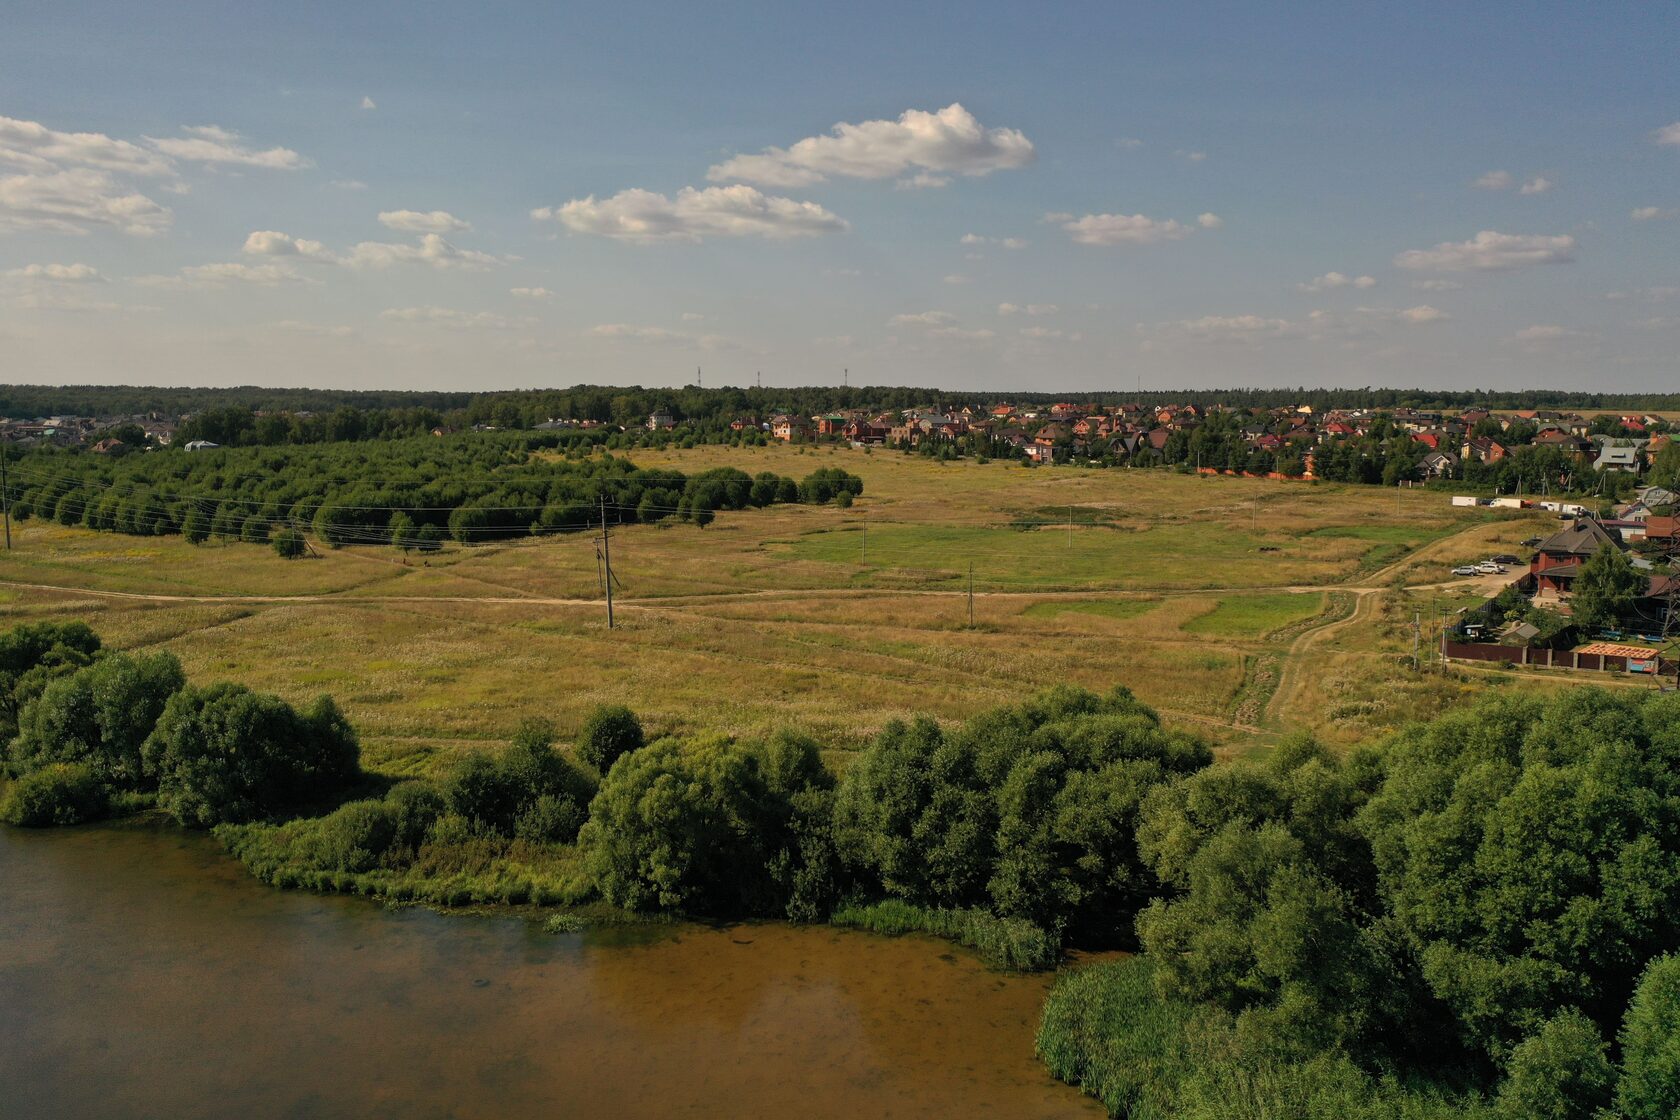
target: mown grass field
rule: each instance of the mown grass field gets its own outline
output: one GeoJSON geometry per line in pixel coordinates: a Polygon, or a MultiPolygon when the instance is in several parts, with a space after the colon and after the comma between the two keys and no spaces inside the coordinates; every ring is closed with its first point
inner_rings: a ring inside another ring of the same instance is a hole
{"type": "Polygon", "coordinates": [[[114,647],[171,649],[196,680],[233,679],[295,699],[331,691],[363,732],[371,762],[391,771],[426,771],[461,751],[504,740],[524,717],[545,716],[569,734],[598,702],[627,702],[657,731],[759,734],[788,725],[811,732],[838,754],[854,748],[888,720],[925,712],[950,720],[1066,681],[1100,690],[1124,683],[1173,723],[1205,732],[1226,751],[1243,750],[1287,727],[1311,726],[1336,739],[1398,723],[1399,706],[1366,710],[1410,636],[1363,623],[1302,651],[1303,658],[1345,658],[1302,675],[1301,694],[1261,726],[1232,712],[1254,712],[1252,666],[1290,655],[1336,587],[1388,598],[1448,578],[1444,565],[1506,546],[1546,527],[1532,517],[1453,508],[1441,493],[1127,471],[937,462],[879,451],[707,448],[636,456],[637,464],[694,471],[721,464],[801,476],[820,466],[842,466],[865,478],[865,495],[850,508],[791,506],[721,513],[712,525],[635,525],[613,532],[619,628],[607,631],[593,536],[570,535],[449,549],[428,559],[358,546],[288,563],[263,546],[115,536],[28,521],[14,529],[15,549],[0,556],[0,614],[8,619],[83,617],[114,647]]]}

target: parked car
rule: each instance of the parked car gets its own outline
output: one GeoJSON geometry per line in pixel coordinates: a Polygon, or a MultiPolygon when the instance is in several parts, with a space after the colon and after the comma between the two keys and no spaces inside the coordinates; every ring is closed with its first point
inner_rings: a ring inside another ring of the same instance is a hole
{"type": "Polygon", "coordinates": [[[1524,547],[1534,547],[1541,543],[1543,538],[1536,536],[1524,539],[1521,543],[1524,547]]]}
{"type": "Polygon", "coordinates": [[[1467,565],[1453,568],[1452,575],[1463,577],[1474,576],[1479,574],[1477,566],[1467,565]]]}
{"type": "Polygon", "coordinates": [[[1479,574],[1487,575],[1502,574],[1507,571],[1504,567],[1490,560],[1491,561],[1485,561],[1475,566],[1475,571],[1479,574]]]}
{"type": "Polygon", "coordinates": [[[1511,554],[1503,554],[1490,557],[1491,561],[1497,564],[1510,565],[1518,565],[1522,563],[1520,558],[1511,554]]]}

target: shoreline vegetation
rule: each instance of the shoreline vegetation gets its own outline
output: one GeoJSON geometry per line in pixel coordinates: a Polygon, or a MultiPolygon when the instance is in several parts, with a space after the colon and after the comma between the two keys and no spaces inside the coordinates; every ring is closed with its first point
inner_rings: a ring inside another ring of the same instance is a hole
{"type": "Polygon", "coordinates": [[[600,707],[567,750],[543,720],[528,720],[500,750],[472,752],[434,776],[398,780],[362,770],[357,733],[328,696],[303,707],[231,683],[190,683],[173,655],[113,652],[83,623],[34,623],[0,634],[0,721],[10,779],[0,811],[7,823],[48,828],[149,810],[214,836],[259,879],[276,887],[361,894],[396,904],[546,906],[555,933],[605,921],[782,919],[899,934],[924,931],[971,947],[994,968],[1052,969],[1069,949],[1127,948],[1136,955],[1065,969],[1049,994],[1036,1048],[1051,1072],[1101,1100],[1114,1116],[1232,1120],[1261,1116],[1590,1120],[1674,1117],[1680,1097],[1680,695],[1579,688],[1549,697],[1498,694],[1367,746],[1339,753],[1297,734],[1261,756],[1217,765],[1201,737],[1172,729],[1122,687],[1103,695],[1065,685],[948,726],[927,717],[889,723],[836,774],[813,739],[786,731],[745,741],[713,733],[651,737],[628,708],[600,707]]]}

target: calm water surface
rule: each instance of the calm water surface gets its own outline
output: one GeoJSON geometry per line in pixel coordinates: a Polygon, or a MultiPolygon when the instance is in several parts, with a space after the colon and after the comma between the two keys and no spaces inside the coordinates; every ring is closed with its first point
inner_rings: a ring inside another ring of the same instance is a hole
{"type": "Polygon", "coordinates": [[[687,927],[642,944],[609,944],[599,936],[549,935],[524,920],[384,911],[362,900],[274,891],[253,881],[207,837],[114,827],[37,833],[0,828],[0,1114],[9,1117],[842,1117],[1052,1117],[1101,1115],[1101,1108],[1044,1074],[1030,1047],[1047,980],[995,975],[938,942],[769,925],[714,929],[687,927]]]}

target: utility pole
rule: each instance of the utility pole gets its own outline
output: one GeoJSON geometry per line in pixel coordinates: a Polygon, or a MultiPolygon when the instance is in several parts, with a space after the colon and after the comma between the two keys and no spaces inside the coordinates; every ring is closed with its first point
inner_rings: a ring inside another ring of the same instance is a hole
{"type": "Polygon", "coordinates": [[[973,574],[973,562],[970,561],[968,567],[968,623],[971,628],[974,626],[974,597],[973,574]]]}
{"type": "Polygon", "coordinates": [[[610,563],[610,533],[607,518],[607,508],[605,491],[601,497],[601,506],[603,521],[602,545],[605,570],[605,579],[608,630],[614,629],[613,598],[613,576],[610,563]]]}
{"type": "Polygon", "coordinates": [[[9,498],[9,484],[6,474],[6,461],[9,457],[9,449],[4,445],[0,445],[0,507],[4,510],[5,546],[8,551],[12,548],[9,498]]]}
{"type": "Polygon", "coordinates": [[[703,389],[703,375],[701,367],[697,366],[697,387],[703,389]]]}
{"type": "Polygon", "coordinates": [[[849,388],[849,368],[843,368],[843,387],[849,388]]]}
{"type": "Polygon", "coordinates": [[[1420,612],[1414,609],[1414,648],[1413,652],[1414,672],[1418,672],[1420,668],[1420,612]]]}

